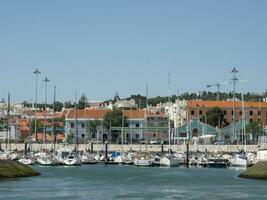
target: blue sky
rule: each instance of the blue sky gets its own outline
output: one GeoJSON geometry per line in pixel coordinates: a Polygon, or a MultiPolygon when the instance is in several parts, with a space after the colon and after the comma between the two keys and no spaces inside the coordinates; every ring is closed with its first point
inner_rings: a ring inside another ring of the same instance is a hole
{"type": "MultiPolygon", "coordinates": [[[[240,79],[250,79],[251,83],[239,87],[243,88],[248,91],[261,91],[267,89],[265,81],[267,72],[267,1],[261,0],[254,1],[242,0],[222,0],[184,1],[174,0],[162,1],[156,0],[72,1],[63,0],[29,1],[0,1],[0,68],[1,72],[0,81],[0,97],[5,97],[10,90],[14,102],[34,99],[34,78],[32,74],[33,69],[37,66],[42,73],[39,84],[39,102],[44,100],[44,84],[40,81],[47,76],[51,81],[48,89],[50,102],[52,98],[52,85],[57,85],[59,100],[73,100],[75,91],[80,95],[83,91],[90,100],[100,100],[114,97],[116,90],[123,97],[138,93],[145,94],[145,83],[149,82],[149,96],[168,95],[168,71],[171,75],[172,94],[178,89],[182,92],[195,92],[204,90],[206,85],[218,81],[226,81],[230,79],[230,71],[233,66],[238,66],[240,79]]],[[[223,90],[230,91],[232,86],[223,86],[223,90]]]]}

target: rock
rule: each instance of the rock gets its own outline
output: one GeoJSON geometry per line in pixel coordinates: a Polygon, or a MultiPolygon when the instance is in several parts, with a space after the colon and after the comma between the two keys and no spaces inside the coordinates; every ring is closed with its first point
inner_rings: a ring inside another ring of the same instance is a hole
{"type": "Polygon", "coordinates": [[[40,175],[39,173],[35,171],[31,168],[28,166],[22,164],[16,161],[6,160],[0,160],[0,179],[7,178],[24,177],[36,176],[40,175]]]}
{"type": "Polygon", "coordinates": [[[244,178],[252,179],[267,180],[267,163],[266,161],[264,162],[260,162],[253,166],[254,167],[249,168],[245,171],[239,175],[239,177],[244,178]]]}

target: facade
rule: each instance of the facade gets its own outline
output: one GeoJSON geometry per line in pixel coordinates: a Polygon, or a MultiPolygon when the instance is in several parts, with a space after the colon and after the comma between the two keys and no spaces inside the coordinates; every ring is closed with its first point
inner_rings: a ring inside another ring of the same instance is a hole
{"type": "MultiPolygon", "coordinates": [[[[214,107],[218,107],[222,109],[224,113],[224,123],[227,124],[232,124],[233,122],[233,102],[231,101],[188,101],[187,104],[188,121],[189,121],[194,118],[201,118],[206,115],[206,114],[210,109],[214,107]]],[[[267,102],[245,102],[244,105],[245,112],[245,116],[246,120],[251,122],[254,121],[260,121],[264,128],[267,124],[267,102]]],[[[242,102],[238,101],[235,104],[236,122],[240,121],[242,118],[242,102]]]]}
{"type": "Polygon", "coordinates": [[[182,126],[187,123],[187,102],[184,100],[176,100],[175,103],[172,103],[160,104],[156,107],[159,107],[164,106],[164,111],[166,114],[166,115],[170,117],[170,118],[174,123],[174,128],[178,128],[178,127],[182,126]]]}
{"type": "Polygon", "coordinates": [[[78,132],[78,143],[87,143],[93,140],[98,140],[102,142],[105,140],[112,142],[121,142],[121,133],[123,133],[124,143],[128,142],[131,140],[135,143],[143,139],[152,138],[166,138],[167,134],[166,128],[168,125],[168,118],[163,114],[154,114],[150,112],[146,112],[145,110],[124,110],[122,115],[126,116],[127,120],[125,123],[127,127],[113,127],[111,126],[110,130],[106,130],[104,123],[104,117],[107,112],[111,112],[113,110],[103,109],[91,109],[79,110],[71,109],[66,116],[65,131],[65,137],[70,143],[74,143],[77,138],[76,135],[78,132]],[[165,127],[165,131],[162,131],[162,126],[165,127]]]}

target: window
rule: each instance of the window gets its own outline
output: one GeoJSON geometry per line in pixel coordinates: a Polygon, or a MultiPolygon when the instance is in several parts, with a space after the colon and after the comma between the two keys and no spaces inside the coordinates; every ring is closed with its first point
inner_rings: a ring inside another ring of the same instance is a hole
{"type": "Polygon", "coordinates": [[[154,139],[156,136],[156,134],[153,134],[154,139]]]}
{"type": "Polygon", "coordinates": [[[71,128],[74,128],[74,123],[71,123],[71,128]]]}
{"type": "Polygon", "coordinates": [[[85,127],[84,123],[81,123],[81,127],[84,128],[85,127]]]}
{"type": "Polygon", "coordinates": [[[254,115],[253,114],[253,111],[250,111],[250,116],[254,115]]]}
{"type": "Polygon", "coordinates": [[[250,122],[253,122],[253,119],[250,119],[250,122]]]}
{"type": "Polygon", "coordinates": [[[201,109],[199,112],[199,115],[202,115],[203,113],[201,109]]]}
{"type": "Polygon", "coordinates": [[[139,138],[139,134],[136,134],[135,137],[137,140],[139,138]]]}
{"type": "Polygon", "coordinates": [[[258,111],[258,116],[261,116],[261,111],[258,111]]]}
{"type": "Polygon", "coordinates": [[[227,111],[224,111],[224,115],[227,115],[227,111]]]}
{"type": "Polygon", "coordinates": [[[231,111],[232,115],[234,114],[233,110],[232,113],[231,111]]]}
{"type": "Polygon", "coordinates": [[[194,115],[194,110],[192,110],[191,113],[191,115],[194,115]]]}
{"type": "Polygon", "coordinates": [[[139,128],[140,126],[139,122],[138,124],[137,122],[135,125],[136,128],[139,128]]]}
{"type": "Polygon", "coordinates": [[[242,115],[242,111],[240,111],[240,115],[242,115]]]}

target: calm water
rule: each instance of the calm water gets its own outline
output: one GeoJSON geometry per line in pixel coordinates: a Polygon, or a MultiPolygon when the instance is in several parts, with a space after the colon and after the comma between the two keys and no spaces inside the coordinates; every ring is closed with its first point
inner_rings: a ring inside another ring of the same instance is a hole
{"type": "Polygon", "coordinates": [[[27,200],[36,199],[51,199],[55,200],[64,199],[77,199],[81,200],[86,199],[267,199],[267,182],[251,180],[241,179],[236,176],[241,172],[233,169],[213,169],[193,168],[189,169],[183,168],[140,168],[128,166],[109,166],[98,165],[94,166],[66,167],[33,167],[37,170],[42,173],[42,176],[30,178],[6,180],[0,182],[0,200],[19,199],[27,200]]]}

